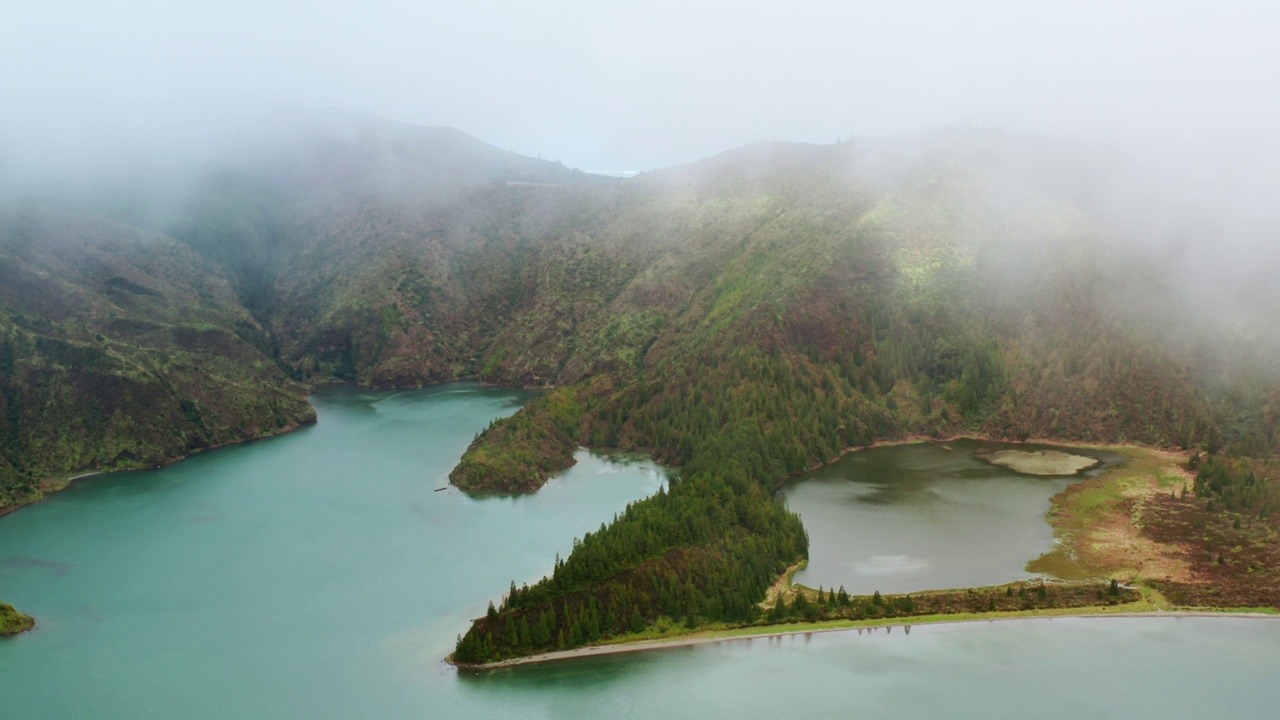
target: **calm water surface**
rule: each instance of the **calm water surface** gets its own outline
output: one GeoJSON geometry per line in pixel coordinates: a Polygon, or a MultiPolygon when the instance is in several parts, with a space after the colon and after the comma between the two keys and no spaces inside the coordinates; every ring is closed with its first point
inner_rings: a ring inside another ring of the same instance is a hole
{"type": "Polygon", "coordinates": [[[1066,449],[1102,461],[1097,467],[1074,477],[1028,476],[982,461],[976,454],[1014,447],[1000,443],[961,440],[947,443],[923,443],[877,448],[852,454],[831,465],[796,478],[783,490],[790,508],[802,516],[811,538],[810,564],[796,575],[796,581],[814,587],[843,585],[853,594],[896,593],[997,584],[1029,577],[1024,565],[1053,547],[1053,533],[1045,518],[1052,497],[1070,484],[1112,468],[1123,459],[1114,453],[1066,449]]]}
{"type": "Polygon", "coordinates": [[[0,641],[0,718],[426,718],[773,717],[824,711],[879,718],[1040,717],[1273,717],[1280,693],[1271,677],[1280,665],[1280,622],[1216,620],[1065,620],[967,625],[749,641],[507,670],[480,676],[462,675],[440,663],[456,636],[512,580],[534,580],[581,534],[666,481],[661,469],[647,462],[582,454],[578,466],[531,497],[472,499],[454,491],[435,492],[476,432],[526,399],[519,392],[456,385],[410,393],[328,388],[315,397],[320,424],[281,438],[199,456],[164,470],[96,479],[0,520],[0,597],[37,616],[38,631],[0,641]]]}

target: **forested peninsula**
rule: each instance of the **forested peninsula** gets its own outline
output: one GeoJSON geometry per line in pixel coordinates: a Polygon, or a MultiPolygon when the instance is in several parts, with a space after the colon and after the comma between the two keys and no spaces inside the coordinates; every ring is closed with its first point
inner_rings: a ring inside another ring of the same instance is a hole
{"type": "Polygon", "coordinates": [[[1108,160],[1050,140],[967,128],[829,145],[758,143],[688,165],[618,181],[496,149],[453,129],[407,126],[338,113],[215,163],[156,172],[126,168],[89,179],[92,190],[51,185],[29,190],[0,207],[0,513],[31,501],[79,473],[159,465],[207,448],[275,434],[315,419],[304,395],[314,384],[337,381],[380,387],[413,387],[461,378],[548,391],[477,437],[450,477],[455,486],[474,492],[529,492],[570,464],[577,446],[637,449],[681,470],[667,491],[633,505],[582,539],[546,580],[517,588],[458,640],[457,660],[483,662],[594,642],[668,622],[697,625],[758,620],[769,586],[808,552],[803,525],[773,495],[783,478],[877,441],[968,433],[1003,439],[1043,438],[1175,448],[1199,454],[1192,498],[1272,524],[1280,380],[1273,327],[1206,318],[1150,258],[1122,242],[1137,231],[1088,189],[1108,160]]]}

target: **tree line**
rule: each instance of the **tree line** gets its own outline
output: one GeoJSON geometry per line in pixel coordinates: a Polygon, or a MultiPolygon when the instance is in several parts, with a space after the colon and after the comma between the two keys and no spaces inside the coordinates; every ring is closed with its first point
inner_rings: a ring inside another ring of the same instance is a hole
{"type": "Polygon", "coordinates": [[[557,558],[552,574],[531,586],[512,586],[500,607],[493,607],[458,640],[454,656],[461,663],[482,663],[549,650],[568,649],[642,630],[662,616],[678,619],[690,628],[709,622],[750,623],[761,617],[758,605],[770,584],[789,566],[807,556],[808,538],[799,518],[741,468],[736,460],[727,457],[719,467],[689,471],[653,496],[631,504],[610,523],[576,541],[568,558],[557,558]]]}

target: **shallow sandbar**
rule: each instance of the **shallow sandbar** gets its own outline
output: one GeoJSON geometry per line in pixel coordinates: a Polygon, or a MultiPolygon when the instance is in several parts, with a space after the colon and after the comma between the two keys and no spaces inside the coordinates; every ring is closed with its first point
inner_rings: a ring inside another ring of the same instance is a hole
{"type": "Polygon", "coordinates": [[[1037,451],[1002,450],[991,454],[983,454],[979,456],[994,464],[1006,467],[1020,473],[1036,475],[1072,475],[1100,464],[1099,460],[1087,456],[1075,455],[1055,450],[1037,451]]]}

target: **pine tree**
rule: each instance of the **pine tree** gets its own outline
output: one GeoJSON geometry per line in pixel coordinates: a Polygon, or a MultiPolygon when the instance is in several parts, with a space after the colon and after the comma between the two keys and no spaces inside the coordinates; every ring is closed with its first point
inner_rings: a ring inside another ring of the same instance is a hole
{"type": "Polygon", "coordinates": [[[785,596],[779,596],[779,597],[776,603],[769,613],[769,619],[772,621],[779,621],[785,619],[789,613],[785,596]]]}
{"type": "Polygon", "coordinates": [[[519,645],[525,647],[532,644],[532,634],[527,615],[521,617],[520,621],[517,627],[518,631],[519,645]]]}

